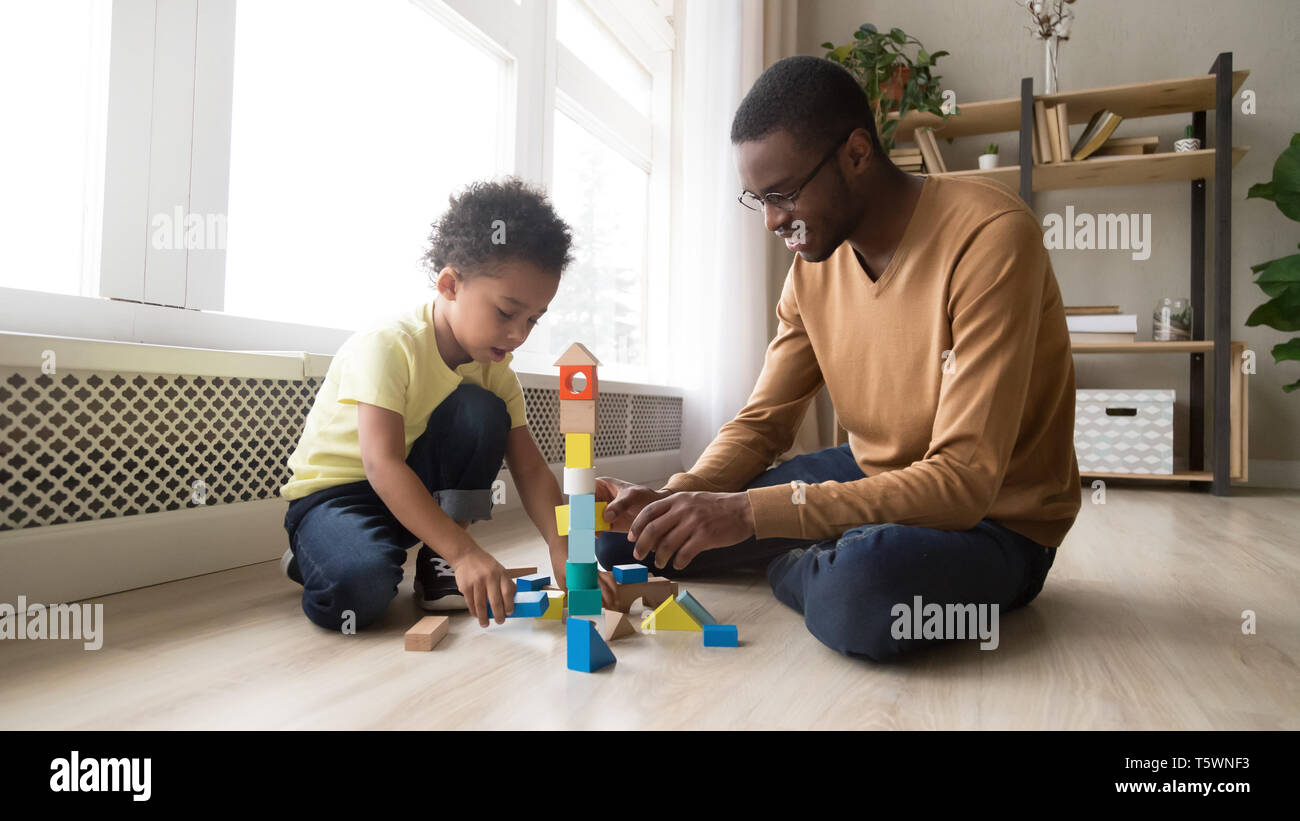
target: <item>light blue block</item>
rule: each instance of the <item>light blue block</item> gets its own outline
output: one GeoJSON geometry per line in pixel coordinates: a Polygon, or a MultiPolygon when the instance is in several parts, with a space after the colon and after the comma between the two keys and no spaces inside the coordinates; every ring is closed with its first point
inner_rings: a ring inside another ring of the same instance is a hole
{"type": "Polygon", "coordinates": [[[571,528],[568,537],[568,560],[575,563],[596,563],[594,548],[596,537],[595,532],[588,528],[571,528]]]}
{"type": "Polygon", "coordinates": [[[577,529],[595,530],[595,494],[576,494],[569,496],[570,517],[569,522],[570,531],[577,529]]]}
{"type": "Polygon", "coordinates": [[[616,662],[615,657],[591,621],[579,618],[569,618],[566,625],[567,663],[568,669],[590,673],[616,662]]]}
{"type": "Polygon", "coordinates": [[[738,647],[738,631],[735,625],[708,624],[703,626],[703,645],[707,647],[738,647]]]}
{"type": "Polygon", "coordinates": [[[550,576],[542,573],[536,573],[518,577],[515,579],[517,592],[525,592],[541,590],[546,585],[550,583],[550,576]]]}
{"type": "Polygon", "coordinates": [[[682,590],[677,597],[677,603],[690,613],[701,626],[718,624],[716,620],[687,590],[682,590]]]}
{"type": "Polygon", "coordinates": [[[615,565],[612,569],[614,580],[619,583],[639,583],[648,581],[648,568],[643,564],[631,564],[615,565]]]}

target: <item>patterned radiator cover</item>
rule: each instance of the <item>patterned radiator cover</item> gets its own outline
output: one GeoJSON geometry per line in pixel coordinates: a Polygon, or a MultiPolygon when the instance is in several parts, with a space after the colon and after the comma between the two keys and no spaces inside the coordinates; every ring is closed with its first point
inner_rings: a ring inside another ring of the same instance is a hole
{"type": "Polygon", "coordinates": [[[1175,394],[1173,390],[1124,390],[1076,390],[1075,447],[1079,471],[1097,473],[1173,474],[1173,410],[1175,394]]]}

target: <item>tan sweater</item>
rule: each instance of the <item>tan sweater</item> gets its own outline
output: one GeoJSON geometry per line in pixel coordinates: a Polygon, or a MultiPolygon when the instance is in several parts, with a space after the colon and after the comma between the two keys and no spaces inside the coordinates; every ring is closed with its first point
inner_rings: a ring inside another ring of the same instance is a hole
{"type": "Polygon", "coordinates": [[[664,487],[675,490],[739,491],[791,447],[796,429],[824,382],[865,479],[808,484],[801,504],[789,484],[748,490],[759,537],[830,539],[862,524],[887,522],[941,529],[968,529],[987,517],[1046,546],[1059,546],[1081,507],[1081,486],[1073,444],[1075,375],[1063,305],[1037,219],[1019,198],[994,182],[927,177],[917,208],[889,265],[873,284],[847,241],[821,264],[794,258],[777,309],[779,330],[767,349],[763,370],[745,407],[723,427],[689,472],[674,475],[664,487]]]}

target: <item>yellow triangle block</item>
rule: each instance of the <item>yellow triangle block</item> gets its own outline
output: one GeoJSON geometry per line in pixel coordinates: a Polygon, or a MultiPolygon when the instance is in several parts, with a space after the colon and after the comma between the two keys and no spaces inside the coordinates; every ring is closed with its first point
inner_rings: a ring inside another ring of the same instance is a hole
{"type": "Polygon", "coordinates": [[[669,597],[643,621],[641,627],[643,631],[652,630],[673,630],[702,632],[702,626],[695,620],[693,616],[678,603],[675,598],[669,597]]]}

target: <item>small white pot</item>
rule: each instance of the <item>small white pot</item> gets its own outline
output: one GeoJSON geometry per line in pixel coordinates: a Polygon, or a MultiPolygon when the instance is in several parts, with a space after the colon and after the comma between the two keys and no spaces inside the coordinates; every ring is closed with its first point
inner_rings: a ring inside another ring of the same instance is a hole
{"type": "Polygon", "coordinates": [[[998,167],[999,154],[983,154],[978,157],[979,169],[990,169],[998,167]]]}
{"type": "Polygon", "coordinates": [[[1184,138],[1175,141],[1174,146],[1175,152],[1187,152],[1200,150],[1200,140],[1197,138],[1184,138]]]}

